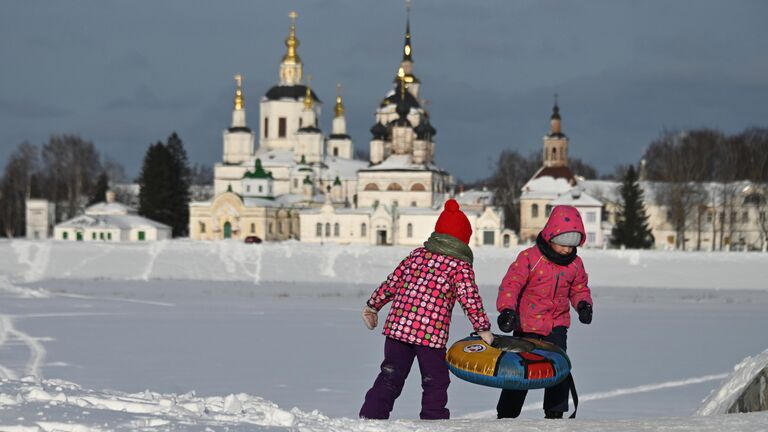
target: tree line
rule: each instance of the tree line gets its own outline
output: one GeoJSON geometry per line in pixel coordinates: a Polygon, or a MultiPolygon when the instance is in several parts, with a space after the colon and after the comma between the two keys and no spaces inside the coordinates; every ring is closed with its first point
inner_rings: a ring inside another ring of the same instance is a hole
{"type": "MultiPolygon", "coordinates": [[[[129,181],[121,164],[101,154],[92,142],[77,135],[60,134],[51,136],[48,141],[39,147],[28,142],[19,144],[9,157],[0,181],[0,232],[7,237],[25,236],[26,223],[26,198],[46,199],[56,205],[55,222],[60,222],[82,214],[87,206],[106,200],[106,193],[112,185],[129,181]]],[[[139,214],[171,226],[175,237],[187,235],[189,213],[189,189],[192,184],[211,184],[213,176],[212,169],[206,165],[196,164],[190,167],[186,152],[178,135],[174,132],[166,141],[150,145],[145,156],[141,173],[136,181],[141,185],[139,214]]]]}

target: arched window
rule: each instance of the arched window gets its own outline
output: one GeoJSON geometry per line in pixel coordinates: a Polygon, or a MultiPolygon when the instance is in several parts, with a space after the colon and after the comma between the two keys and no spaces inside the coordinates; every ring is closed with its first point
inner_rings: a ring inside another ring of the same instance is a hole
{"type": "Polygon", "coordinates": [[[317,237],[321,237],[322,235],[322,223],[317,223],[316,226],[316,235],[317,237]]]}
{"type": "Polygon", "coordinates": [[[331,233],[331,227],[330,223],[326,223],[325,226],[325,235],[326,237],[330,237],[331,233]]]}
{"type": "Polygon", "coordinates": [[[205,223],[201,222],[199,222],[199,229],[200,233],[204,233],[206,232],[206,228],[205,223]]]}
{"type": "Polygon", "coordinates": [[[365,186],[364,190],[369,191],[378,191],[379,189],[379,187],[374,183],[370,183],[365,186]]]}
{"type": "Polygon", "coordinates": [[[408,223],[407,226],[407,236],[408,238],[412,238],[413,236],[413,225],[412,223],[408,223]]]}
{"type": "Polygon", "coordinates": [[[411,191],[426,191],[426,189],[424,185],[420,183],[416,183],[411,186],[411,191]]]}
{"type": "Polygon", "coordinates": [[[545,208],[545,216],[548,217],[549,217],[553,208],[553,206],[549,204],[547,204],[545,208]]]}
{"type": "Polygon", "coordinates": [[[551,159],[554,160],[558,159],[557,158],[557,153],[556,148],[553,148],[552,151],[552,155],[551,159]]]}
{"type": "Polygon", "coordinates": [[[361,233],[361,237],[363,237],[363,238],[367,236],[367,226],[364,222],[363,224],[362,222],[360,231],[361,233]]]}
{"type": "Polygon", "coordinates": [[[338,156],[339,155],[339,151],[338,147],[334,147],[333,150],[333,154],[334,156],[338,156]]]}
{"type": "Polygon", "coordinates": [[[531,207],[531,217],[534,218],[538,218],[539,216],[539,209],[538,204],[533,204],[531,207]]]}
{"type": "Polygon", "coordinates": [[[339,223],[335,223],[334,226],[334,237],[339,237],[340,235],[340,225],[339,223]]]}
{"type": "Polygon", "coordinates": [[[401,185],[397,183],[391,183],[387,188],[388,191],[402,191],[403,189],[401,185]]]}
{"type": "Polygon", "coordinates": [[[251,223],[250,228],[251,228],[250,231],[251,233],[255,233],[255,223],[251,223]]]}

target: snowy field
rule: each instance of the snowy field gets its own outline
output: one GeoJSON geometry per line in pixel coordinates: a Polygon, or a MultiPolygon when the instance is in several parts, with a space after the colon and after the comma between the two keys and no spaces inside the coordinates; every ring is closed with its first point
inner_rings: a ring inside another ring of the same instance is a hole
{"type": "MultiPolygon", "coordinates": [[[[768,431],[768,414],[697,416],[705,400],[747,356],[757,356],[768,347],[768,255],[753,253],[689,253],[636,251],[580,251],[590,275],[596,314],[590,327],[574,322],[567,342],[580,395],[579,420],[557,422],[541,420],[541,391],[532,391],[521,419],[494,421],[497,390],[452,379],[448,398],[453,420],[442,422],[418,422],[421,389],[416,365],[388,423],[355,419],[364,395],[374,380],[383,356],[383,335],[364,329],[359,313],[365,299],[410,249],[294,244],[245,245],[237,242],[198,243],[181,241],[140,244],[102,244],[0,241],[0,431],[201,430],[398,431],[454,431],[481,428],[488,431],[611,431],[670,430],[681,431],[768,431]]],[[[493,311],[497,284],[519,250],[477,249],[475,267],[485,304],[493,311]]],[[[452,341],[466,336],[471,328],[457,305],[451,331],[452,341]]],[[[730,394],[714,394],[708,402],[711,407],[730,394]]]]}

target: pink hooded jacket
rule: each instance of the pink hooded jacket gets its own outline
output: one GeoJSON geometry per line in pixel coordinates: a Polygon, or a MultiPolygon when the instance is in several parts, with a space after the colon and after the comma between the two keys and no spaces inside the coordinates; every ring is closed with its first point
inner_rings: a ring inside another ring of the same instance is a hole
{"type": "MultiPolygon", "coordinates": [[[[592,304],[591,294],[588,285],[588,277],[581,258],[577,256],[568,266],[562,266],[549,261],[540,251],[536,245],[521,252],[509,268],[500,286],[497,301],[497,310],[512,309],[518,313],[519,321],[517,330],[549,336],[554,326],[570,326],[570,317],[569,302],[575,308],[582,300],[592,304]]],[[[580,246],[584,243],[586,236],[581,217],[577,209],[570,206],[558,206],[553,209],[541,235],[547,242],[557,235],[566,232],[579,232],[582,236],[580,246]]]]}

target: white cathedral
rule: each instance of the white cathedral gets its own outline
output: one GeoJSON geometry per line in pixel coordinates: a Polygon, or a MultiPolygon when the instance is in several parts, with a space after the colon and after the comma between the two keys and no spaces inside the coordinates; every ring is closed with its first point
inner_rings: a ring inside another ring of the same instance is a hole
{"type": "MultiPolygon", "coordinates": [[[[354,160],[354,145],[347,131],[342,96],[337,92],[331,134],[326,137],[318,124],[321,102],[303,77],[303,65],[297,51],[296,14],[292,11],[289,34],[285,41],[287,51],[280,64],[279,83],[267,91],[260,101],[259,118],[260,134],[247,127],[242,80],[238,74],[231,125],[223,134],[223,161],[215,165],[214,197],[211,201],[190,203],[190,237],[196,240],[243,239],[252,235],[267,241],[295,239],[303,242],[380,245],[419,245],[430,235],[445,202],[454,190],[452,176],[434,164],[436,131],[420,98],[420,81],[414,76],[410,24],[407,20],[403,55],[394,84],[377,109],[371,133],[369,161],[354,160]]],[[[472,246],[515,246],[517,237],[510,230],[503,230],[502,210],[490,205],[490,193],[475,192],[455,195],[473,226],[472,246]]]]}

